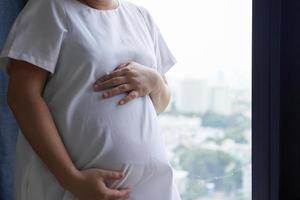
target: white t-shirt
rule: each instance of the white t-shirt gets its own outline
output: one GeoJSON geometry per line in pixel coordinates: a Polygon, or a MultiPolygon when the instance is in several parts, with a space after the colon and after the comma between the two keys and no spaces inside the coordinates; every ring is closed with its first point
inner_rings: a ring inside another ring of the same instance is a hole
{"type": "MultiPolygon", "coordinates": [[[[103,91],[94,92],[92,88],[93,83],[107,72],[111,72],[120,64],[131,60],[156,70],[161,74],[166,73],[177,61],[170,51],[157,26],[147,9],[142,6],[134,4],[126,0],[119,0],[117,8],[109,10],[101,10],[93,8],[77,0],[29,0],[14,22],[3,49],[0,55],[2,64],[5,67],[9,58],[24,60],[50,72],[43,94],[45,100],[53,117],[58,131],[72,160],[78,169],[99,168],[124,171],[126,175],[120,180],[108,182],[108,186],[114,188],[131,187],[130,200],[181,200],[174,181],[173,170],[166,156],[165,144],[163,135],[158,124],[156,111],[149,95],[136,98],[123,105],[117,105],[118,101],[128,94],[123,93],[105,99],[101,98],[103,91]]],[[[19,134],[17,142],[15,180],[16,200],[72,200],[76,199],[72,194],[62,188],[28,143],[23,134],[19,134]]]]}

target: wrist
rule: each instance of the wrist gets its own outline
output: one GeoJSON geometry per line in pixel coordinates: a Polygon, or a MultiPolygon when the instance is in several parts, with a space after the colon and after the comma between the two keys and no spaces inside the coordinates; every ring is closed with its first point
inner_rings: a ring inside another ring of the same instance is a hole
{"type": "Polygon", "coordinates": [[[162,90],[164,86],[164,84],[165,84],[163,79],[160,73],[154,70],[153,71],[153,76],[154,78],[152,92],[151,90],[150,94],[159,94],[162,90]]]}
{"type": "Polygon", "coordinates": [[[71,188],[73,188],[73,186],[80,177],[81,173],[79,170],[74,167],[73,167],[66,172],[68,173],[64,173],[64,175],[59,179],[61,180],[58,180],[61,186],[67,190],[71,191],[71,188]]]}

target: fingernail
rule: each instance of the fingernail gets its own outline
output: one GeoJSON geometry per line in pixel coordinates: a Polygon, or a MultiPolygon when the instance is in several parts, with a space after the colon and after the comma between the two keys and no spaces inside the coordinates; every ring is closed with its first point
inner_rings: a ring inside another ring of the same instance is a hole
{"type": "Polygon", "coordinates": [[[120,104],[123,104],[125,102],[122,100],[121,99],[120,104]]]}
{"type": "Polygon", "coordinates": [[[109,95],[107,93],[103,93],[103,97],[105,98],[109,95]]]}

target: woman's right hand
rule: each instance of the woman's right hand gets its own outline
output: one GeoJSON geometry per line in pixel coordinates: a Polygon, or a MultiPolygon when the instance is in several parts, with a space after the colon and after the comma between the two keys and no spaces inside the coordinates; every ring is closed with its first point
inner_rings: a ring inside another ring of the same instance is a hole
{"type": "Polygon", "coordinates": [[[76,196],[80,200],[126,200],[129,196],[130,188],[112,189],[107,187],[104,181],[109,179],[114,180],[121,179],[124,175],[122,171],[105,170],[103,169],[91,168],[93,169],[88,169],[79,171],[70,184],[68,190],[76,196]]]}

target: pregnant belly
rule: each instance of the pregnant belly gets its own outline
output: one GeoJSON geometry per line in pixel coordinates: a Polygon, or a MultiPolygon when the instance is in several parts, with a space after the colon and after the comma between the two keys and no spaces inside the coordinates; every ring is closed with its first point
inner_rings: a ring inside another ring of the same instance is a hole
{"type": "Polygon", "coordinates": [[[166,162],[166,157],[164,143],[164,139],[159,130],[155,109],[149,96],[145,96],[134,99],[123,105],[117,105],[117,102],[127,94],[123,93],[106,99],[101,99],[101,93],[95,93],[82,97],[78,100],[69,104],[66,110],[54,108],[52,109],[59,132],[68,151],[74,163],[79,169],[96,167],[112,169],[129,168],[135,166],[137,175],[142,169],[138,170],[139,166],[149,166],[155,160],[162,162],[166,162]]]}

